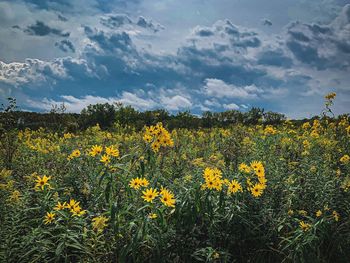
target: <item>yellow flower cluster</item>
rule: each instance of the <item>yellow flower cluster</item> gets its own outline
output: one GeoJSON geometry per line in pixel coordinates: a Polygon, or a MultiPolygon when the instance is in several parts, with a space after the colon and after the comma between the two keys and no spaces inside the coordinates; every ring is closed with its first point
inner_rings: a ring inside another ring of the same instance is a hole
{"type": "Polygon", "coordinates": [[[345,155],[340,158],[340,162],[345,165],[346,163],[347,165],[350,161],[350,159],[349,155],[345,154],[347,155],[345,155]]]}
{"type": "Polygon", "coordinates": [[[94,217],[92,220],[92,224],[94,231],[98,232],[99,233],[103,231],[106,226],[107,228],[107,224],[108,218],[107,218],[103,216],[97,216],[99,217],[94,217]]]}
{"type": "Polygon", "coordinates": [[[344,191],[347,192],[350,190],[350,177],[346,177],[342,183],[341,188],[343,188],[344,191]]]}
{"type": "Polygon", "coordinates": [[[303,222],[305,221],[300,221],[299,224],[300,228],[304,231],[308,231],[311,227],[311,224],[307,223],[303,222]]]}
{"type": "Polygon", "coordinates": [[[221,191],[223,186],[224,182],[222,179],[222,173],[219,169],[215,168],[210,168],[208,167],[204,170],[203,177],[205,181],[203,185],[202,183],[202,189],[208,189],[212,190],[221,191]]]}
{"type": "MultiPolygon", "coordinates": [[[[105,147],[105,155],[109,156],[118,157],[119,157],[119,151],[116,146],[112,145],[111,146],[105,147]]],[[[95,145],[93,146],[92,146],[88,154],[93,157],[94,157],[101,154],[103,151],[103,147],[99,145],[95,145]]]]}
{"type": "Polygon", "coordinates": [[[146,127],[146,130],[142,139],[146,142],[151,144],[151,147],[154,152],[158,152],[161,146],[166,147],[166,146],[173,147],[174,143],[169,132],[163,127],[162,123],[158,123],[158,124],[154,126],[146,127]]]}
{"type": "Polygon", "coordinates": [[[67,204],[66,202],[62,203],[58,201],[55,207],[54,206],[54,210],[59,211],[66,209],[67,209],[71,212],[72,216],[81,216],[85,214],[86,212],[86,210],[83,210],[80,206],[80,202],[76,202],[74,199],[70,199],[70,200],[67,204]]]}
{"type": "Polygon", "coordinates": [[[108,165],[111,161],[113,156],[114,157],[119,157],[119,151],[116,147],[112,145],[113,146],[106,147],[105,150],[106,153],[101,157],[100,162],[105,163],[103,164],[108,165]]]}
{"type": "Polygon", "coordinates": [[[247,180],[247,188],[251,193],[254,197],[260,197],[263,193],[263,192],[266,187],[267,180],[266,179],[265,174],[265,170],[263,164],[259,161],[252,161],[250,165],[250,171],[253,171],[258,180],[259,181],[254,184],[252,183],[251,178],[248,177],[247,180]]]}
{"type": "Polygon", "coordinates": [[[67,157],[67,160],[71,160],[75,158],[77,158],[81,156],[81,153],[79,149],[75,149],[77,150],[73,150],[71,154],[67,157]]]}
{"type": "Polygon", "coordinates": [[[10,179],[12,174],[12,172],[11,170],[3,169],[0,172],[0,190],[4,189],[5,190],[11,190],[13,188],[14,182],[14,181],[10,179]]]}
{"type": "Polygon", "coordinates": [[[42,153],[47,154],[51,152],[54,152],[59,151],[60,148],[57,144],[50,140],[45,138],[36,138],[34,139],[27,139],[25,143],[31,150],[42,153]]]}
{"type": "Polygon", "coordinates": [[[165,188],[161,188],[161,190],[159,193],[156,189],[150,188],[142,192],[143,194],[142,198],[147,202],[148,202],[152,203],[155,198],[159,196],[160,198],[160,200],[165,206],[170,207],[175,207],[176,200],[174,194],[170,191],[165,188]]]}
{"type": "Polygon", "coordinates": [[[160,192],[160,199],[162,203],[166,206],[171,207],[175,207],[175,203],[176,201],[174,197],[174,194],[165,188],[162,188],[160,192]]]}
{"type": "Polygon", "coordinates": [[[243,190],[242,186],[240,184],[237,180],[233,180],[227,183],[229,184],[227,184],[228,188],[227,193],[230,194],[228,195],[233,194],[239,191],[242,192],[243,190]]]}
{"type": "Polygon", "coordinates": [[[48,182],[51,178],[51,176],[48,177],[45,175],[41,177],[39,176],[37,176],[36,183],[35,187],[34,187],[36,191],[43,190],[44,190],[45,186],[49,187],[48,188],[48,189],[52,189],[50,184],[48,182]]]}
{"type": "Polygon", "coordinates": [[[89,152],[89,155],[93,157],[95,157],[97,155],[101,154],[103,150],[103,147],[98,145],[93,145],[95,146],[92,146],[89,152]]]}
{"type": "Polygon", "coordinates": [[[273,135],[277,133],[277,130],[272,126],[271,125],[267,125],[264,130],[264,135],[273,135]]]}
{"type": "Polygon", "coordinates": [[[20,198],[21,198],[21,194],[18,190],[14,190],[14,192],[13,190],[8,200],[9,201],[13,203],[15,203],[19,202],[20,198]]]}
{"type": "Polygon", "coordinates": [[[66,133],[63,135],[64,139],[70,139],[74,137],[74,134],[70,133],[66,133]]]}
{"type": "Polygon", "coordinates": [[[47,213],[44,219],[44,223],[47,224],[52,223],[54,221],[55,217],[55,213],[51,212],[47,212],[47,213]]]}
{"type": "Polygon", "coordinates": [[[325,95],[325,99],[328,100],[332,100],[336,97],[336,93],[334,92],[330,92],[332,93],[327,93],[329,94],[325,95]]]}
{"type": "Polygon", "coordinates": [[[129,185],[131,188],[138,189],[141,187],[147,187],[149,185],[149,181],[145,178],[141,178],[137,177],[138,178],[133,178],[129,183],[129,185]]]}

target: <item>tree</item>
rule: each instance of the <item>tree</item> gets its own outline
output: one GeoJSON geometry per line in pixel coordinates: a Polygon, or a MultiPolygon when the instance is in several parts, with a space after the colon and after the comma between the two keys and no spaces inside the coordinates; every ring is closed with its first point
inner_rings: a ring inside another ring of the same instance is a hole
{"type": "Polygon", "coordinates": [[[282,121],[286,120],[286,116],[284,114],[268,111],[263,114],[264,118],[265,125],[266,124],[272,124],[270,125],[280,124],[282,121]]]}
{"type": "Polygon", "coordinates": [[[98,124],[99,124],[102,129],[104,129],[112,127],[116,119],[116,106],[106,103],[104,104],[98,104],[90,105],[86,108],[84,108],[81,112],[80,120],[81,124],[84,128],[98,124]]]}

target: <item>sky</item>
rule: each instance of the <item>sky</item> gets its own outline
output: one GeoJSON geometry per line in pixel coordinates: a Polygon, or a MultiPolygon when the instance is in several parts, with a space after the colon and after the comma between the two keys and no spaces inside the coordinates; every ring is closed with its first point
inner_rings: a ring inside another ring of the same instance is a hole
{"type": "Polygon", "coordinates": [[[8,97],[15,97],[21,110],[47,112],[55,105],[65,104],[68,112],[79,112],[89,104],[121,102],[142,111],[163,108],[172,113],[188,110],[194,114],[200,114],[205,111],[248,110],[252,107],[283,113],[290,118],[305,118],[320,114],[323,108],[324,95],[330,92],[337,92],[334,108],[336,114],[350,113],[350,0],[147,0],[0,0],[0,104],[8,97]]]}

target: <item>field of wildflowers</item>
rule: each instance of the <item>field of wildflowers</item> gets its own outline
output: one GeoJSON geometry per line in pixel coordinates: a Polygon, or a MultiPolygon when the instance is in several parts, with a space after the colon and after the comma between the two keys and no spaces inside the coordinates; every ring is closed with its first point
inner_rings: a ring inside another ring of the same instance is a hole
{"type": "Polygon", "coordinates": [[[140,132],[118,126],[112,131],[102,131],[98,125],[77,133],[54,133],[43,129],[17,131],[15,139],[17,147],[10,165],[6,165],[4,157],[0,171],[0,262],[350,262],[350,128],[348,118],[324,118],[306,122],[300,127],[287,120],[280,126],[260,125],[249,126],[237,125],[227,128],[218,128],[191,130],[183,129],[167,130],[165,122],[146,127],[140,132]]]}

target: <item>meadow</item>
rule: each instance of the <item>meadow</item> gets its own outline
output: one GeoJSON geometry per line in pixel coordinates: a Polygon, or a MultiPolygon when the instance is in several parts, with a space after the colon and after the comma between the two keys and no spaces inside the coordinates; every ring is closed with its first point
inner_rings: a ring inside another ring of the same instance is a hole
{"type": "Polygon", "coordinates": [[[12,139],[3,141],[0,174],[0,262],[350,262],[350,129],[348,117],[336,118],[325,116],[297,125],[287,120],[279,125],[267,125],[262,122],[256,125],[233,125],[227,128],[167,129],[166,123],[147,126],[140,131],[116,124],[112,130],[102,130],[98,124],[76,133],[66,132],[53,132],[44,128],[6,131],[12,139]],[[5,160],[11,154],[11,164],[5,160]]]}

